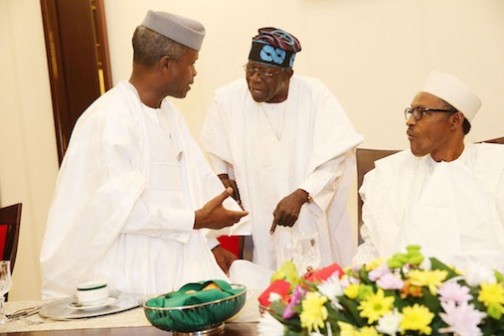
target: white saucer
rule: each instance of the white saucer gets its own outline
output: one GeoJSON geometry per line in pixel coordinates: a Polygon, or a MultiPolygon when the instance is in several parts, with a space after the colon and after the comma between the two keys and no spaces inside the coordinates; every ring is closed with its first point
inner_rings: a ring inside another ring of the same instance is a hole
{"type": "Polygon", "coordinates": [[[73,310],[96,310],[107,306],[115,303],[119,300],[118,299],[114,297],[108,297],[103,301],[97,304],[91,304],[83,305],[77,302],[73,302],[69,303],[67,307],[73,310]]]}

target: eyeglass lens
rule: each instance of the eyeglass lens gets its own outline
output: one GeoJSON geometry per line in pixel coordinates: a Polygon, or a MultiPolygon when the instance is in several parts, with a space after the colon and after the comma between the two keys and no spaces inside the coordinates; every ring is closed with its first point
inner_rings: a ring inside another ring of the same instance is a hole
{"type": "Polygon", "coordinates": [[[248,64],[244,65],[245,74],[249,77],[254,75],[254,73],[257,73],[260,78],[264,80],[275,76],[281,72],[281,70],[271,72],[263,69],[258,68],[248,64]]]}

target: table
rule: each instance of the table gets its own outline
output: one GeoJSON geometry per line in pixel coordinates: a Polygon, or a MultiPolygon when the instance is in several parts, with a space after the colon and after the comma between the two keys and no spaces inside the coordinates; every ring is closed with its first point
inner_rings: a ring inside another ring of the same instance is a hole
{"type": "MultiPolygon", "coordinates": [[[[4,325],[0,325],[0,336],[6,335],[19,336],[74,336],[79,335],[114,336],[118,335],[135,336],[139,335],[144,336],[169,336],[173,334],[153,327],[146,318],[142,308],[140,307],[118,313],[90,318],[78,319],[63,321],[44,319],[37,314],[18,321],[12,321],[4,325]]],[[[253,291],[249,291],[245,305],[241,311],[225,324],[224,335],[233,336],[257,336],[257,322],[260,318],[257,301],[257,293],[253,291]]],[[[49,303],[46,301],[22,301],[18,302],[6,302],[6,313],[12,313],[19,309],[38,306],[42,303],[49,303]]]]}
{"type": "MultiPolygon", "coordinates": [[[[151,326],[146,326],[144,327],[109,328],[87,329],[56,330],[36,331],[0,333],[0,335],[25,336],[75,336],[79,335],[84,336],[151,336],[172,336],[171,332],[164,331],[151,326]]],[[[226,323],[223,335],[226,336],[258,336],[257,327],[257,323],[226,323]]]]}

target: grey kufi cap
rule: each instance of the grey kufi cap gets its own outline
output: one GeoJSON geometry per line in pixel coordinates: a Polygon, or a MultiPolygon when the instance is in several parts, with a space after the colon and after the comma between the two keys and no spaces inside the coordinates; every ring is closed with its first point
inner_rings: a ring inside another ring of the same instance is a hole
{"type": "Polygon", "coordinates": [[[141,25],[142,25],[162,35],[194,50],[199,51],[201,47],[205,34],[205,28],[201,23],[192,19],[169,13],[163,12],[156,12],[149,10],[141,25]]]}

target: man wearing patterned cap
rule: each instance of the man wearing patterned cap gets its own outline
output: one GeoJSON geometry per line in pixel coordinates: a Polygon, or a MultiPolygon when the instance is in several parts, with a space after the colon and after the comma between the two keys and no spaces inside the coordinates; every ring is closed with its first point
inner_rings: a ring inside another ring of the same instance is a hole
{"type": "Polygon", "coordinates": [[[348,263],[355,252],[356,242],[347,213],[347,200],[354,164],[354,148],[362,141],[362,137],[356,133],[338,101],[326,86],[317,79],[294,75],[293,66],[297,53],[301,51],[301,45],[296,37],[280,28],[261,28],[258,35],[253,38],[248,61],[245,67],[245,78],[231,83],[217,91],[204,126],[202,142],[209,154],[211,163],[226,187],[238,185],[234,196],[251,215],[251,221],[239,229],[236,234],[251,235],[253,243],[253,261],[265,267],[275,268],[285,260],[293,258],[301,269],[307,266],[322,266],[333,262],[348,263]],[[296,249],[303,238],[307,239],[309,246],[313,247],[311,256],[295,253],[296,249]]]}
{"type": "Polygon", "coordinates": [[[152,295],[175,290],[185,283],[215,278],[226,279],[227,263],[218,264],[216,258],[227,260],[224,248],[216,247],[210,251],[204,232],[208,229],[218,230],[236,224],[246,214],[230,197],[231,189],[225,190],[206,161],[203,154],[190,134],[182,114],[166,97],[185,98],[196,75],[195,64],[206,31],[198,21],[167,13],[149,11],[141,25],[136,28],[133,37],[133,70],[129,81],[123,81],[102,96],[88,108],[77,122],[60,171],[40,258],[43,276],[42,293],[44,297],[71,296],[79,283],[98,280],[106,281],[113,290],[144,295],[152,295]]]}
{"type": "Polygon", "coordinates": [[[405,110],[407,133],[411,148],[377,161],[375,169],[366,174],[360,193],[364,202],[362,235],[365,241],[359,248],[353,263],[362,264],[378,256],[386,257],[405,248],[408,244],[419,244],[426,255],[435,256],[463,268],[470,267],[476,261],[492,268],[504,269],[504,146],[495,144],[464,144],[464,137],[470,131],[471,123],[481,104],[480,100],[467,85],[450,75],[433,71],[427,79],[421,91],[415,96],[411,105],[405,110]]]}

